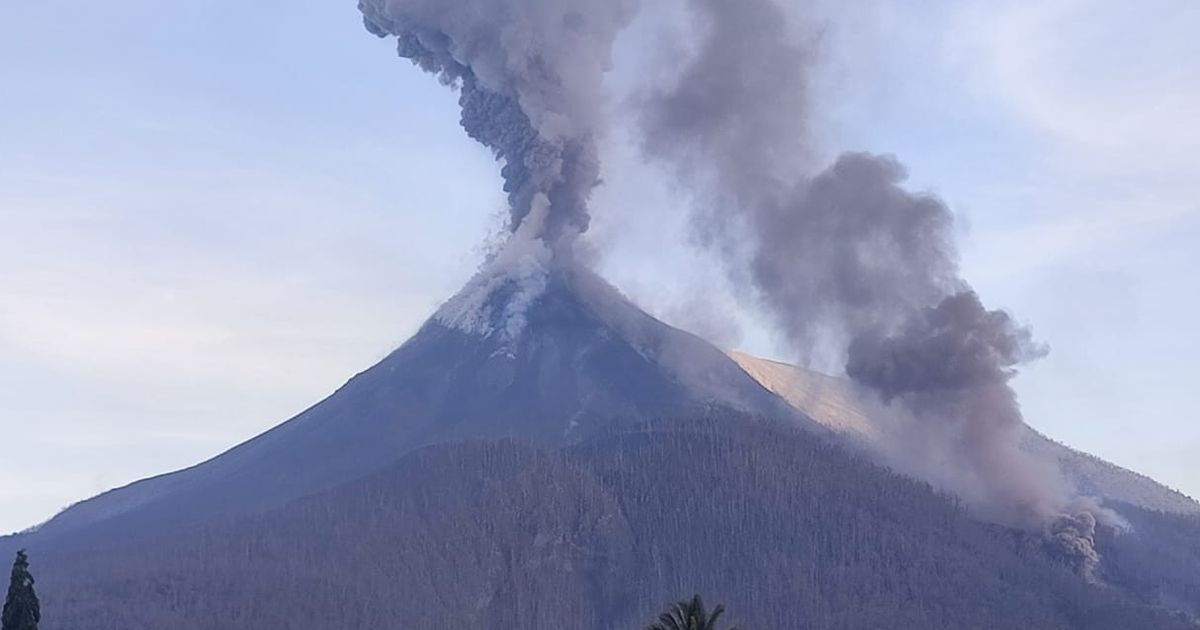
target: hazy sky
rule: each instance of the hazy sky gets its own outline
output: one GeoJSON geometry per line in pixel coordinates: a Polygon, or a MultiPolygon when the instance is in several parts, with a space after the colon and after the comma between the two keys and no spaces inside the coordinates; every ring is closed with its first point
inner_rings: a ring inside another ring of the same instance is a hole
{"type": "MultiPolygon", "coordinates": [[[[75,501],[143,477],[190,465],[269,428],[323,397],[404,340],[475,269],[482,241],[497,229],[504,201],[494,163],[458,129],[454,95],[394,56],[391,43],[366,35],[351,0],[299,0],[286,4],[237,1],[84,3],[41,0],[0,4],[0,532],[30,526],[75,501]]],[[[840,5],[824,32],[820,87],[822,155],[850,148],[894,153],[910,166],[913,186],[941,194],[961,216],[964,268],[989,305],[1009,308],[1054,350],[1017,382],[1029,423],[1053,437],[1200,496],[1200,389],[1196,386],[1200,312],[1200,122],[1200,5],[1192,0],[933,1],[915,14],[908,3],[861,0],[840,5]]],[[[607,143],[606,185],[596,198],[594,240],[607,276],[647,309],[723,343],[784,359],[748,304],[735,302],[715,265],[689,246],[681,209],[617,134],[607,143]]],[[[615,84],[636,82],[638,32],[620,55],[615,84]]]]}

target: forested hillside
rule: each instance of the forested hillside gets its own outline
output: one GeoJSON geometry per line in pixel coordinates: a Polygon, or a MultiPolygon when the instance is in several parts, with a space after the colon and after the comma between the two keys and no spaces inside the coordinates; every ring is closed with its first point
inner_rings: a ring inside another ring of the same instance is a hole
{"type": "Polygon", "coordinates": [[[1135,594],[1145,601],[1154,602],[1171,609],[1185,611],[1193,617],[1200,618],[1200,516],[1175,514],[1153,511],[1126,504],[1113,505],[1132,525],[1128,533],[1099,540],[1106,554],[1106,575],[1112,584],[1135,594]]]}
{"type": "MultiPolygon", "coordinates": [[[[732,612],[728,620],[748,629],[970,628],[1116,630],[1195,628],[1109,586],[1090,586],[1047,554],[1037,537],[977,523],[952,502],[921,485],[878,468],[811,434],[728,416],[719,420],[672,422],[599,436],[564,450],[543,450],[510,442],[470,442],[429,447],[411,454],[384,472],[266,513],[132,543],[115,538],[106,549],[85,554],[44,552],[39,564],[47,630],[260,628],[497,629],[528,628],[641,629],[665,603],[696,591],[725,602],[732,612]]],[[[1114,582],[1148,579],[1130,557],[1137,540],[1114,544],[1114,582]]]]}

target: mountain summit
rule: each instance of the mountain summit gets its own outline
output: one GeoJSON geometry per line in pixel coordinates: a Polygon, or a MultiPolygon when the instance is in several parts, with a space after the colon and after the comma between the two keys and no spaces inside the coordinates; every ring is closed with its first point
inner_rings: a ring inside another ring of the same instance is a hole
{"type": "Polygon", "coordinates": [[[591,271],[568,267],[524,275],[485,269],[421,327],[417,334],[373,368],[361,373],[328,398],[280,426],[195,467],[133,484],[73,506],[40,528],[38,540],[69,533],[137,532],[170,524],[185,524],[223,514],[254,512],[361,477],[389,465],[419,446],[471,439],[513,438],[541,445],[568,444],[598,430],[716,408],[774,417],[802,416],[760,385],[722,352],[701,339],[654,320],[591,271]]]}

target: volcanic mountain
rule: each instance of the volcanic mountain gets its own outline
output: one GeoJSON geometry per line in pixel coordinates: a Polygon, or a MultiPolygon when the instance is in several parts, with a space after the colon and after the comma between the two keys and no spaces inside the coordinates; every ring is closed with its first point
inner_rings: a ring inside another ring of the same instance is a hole
{"type": "Polygon", "coordinates": [[[955,499],[873,463],[847,434],[873,426],[830,386],[814,399],[795,395],[809,377],[791,367],[791,381],[649,317],[587,269],[534,267],[521,272],[502,267],[483,271],[400,348],[317,405],[267,433],[193,468],[133,484],[78,504],[34,531],[0,540],[0,554],[26,546],[33,556],[48,630],[212,629],[221,628],[549,629],[602,630],[643,627],[666,602],[698,591],[729,604],[732,620],[753,628],[1031,628],[1183,630],[1200,611],[1200,519],[1116,503],[1133,531],[1098,530],[1095,544],[1106,560],[1095,576],[1081,577],[1040,535],[979,522],[955,499]]]}
{"type": "Polygon", "coordinates": [[[645,314],[597,276],[581,268],[566,268],[522,281],[500,272],[483,272],[446,304],[405,344],[322,402],[272,430],[195,467],[132,484],[71,507],[38,529],[38,541],[77,531],[83,538],[110,531],[124,534],[195,522],[218,515],[259,511],[378,471],[419,446],[469,439],[515,438],[541,445],[569,444],[603,428],[718,408],[804,422],[801,415],[750,377],[732,360],[701,339],[668,326],[645,314]]]}

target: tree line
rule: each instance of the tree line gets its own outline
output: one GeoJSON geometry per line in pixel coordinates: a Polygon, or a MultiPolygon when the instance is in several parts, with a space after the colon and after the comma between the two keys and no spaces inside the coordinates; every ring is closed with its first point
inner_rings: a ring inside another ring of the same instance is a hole
{"type": "MultiPolygon", "coordinates": [[[[35,581],[30,571],[30,563],[25,550],[19,550],[14,561],[0,625],[0,630],[37,630],[41,617],[40,603],[34,588],[35,581]]],[[[674,604],[660,616],[657,622],[647,627],[646,630],[718,630],[717,622],[724,612],[724,606],[718,605],[710,613],[698,594],[689,600],[683,600],[674,604]]]]}

